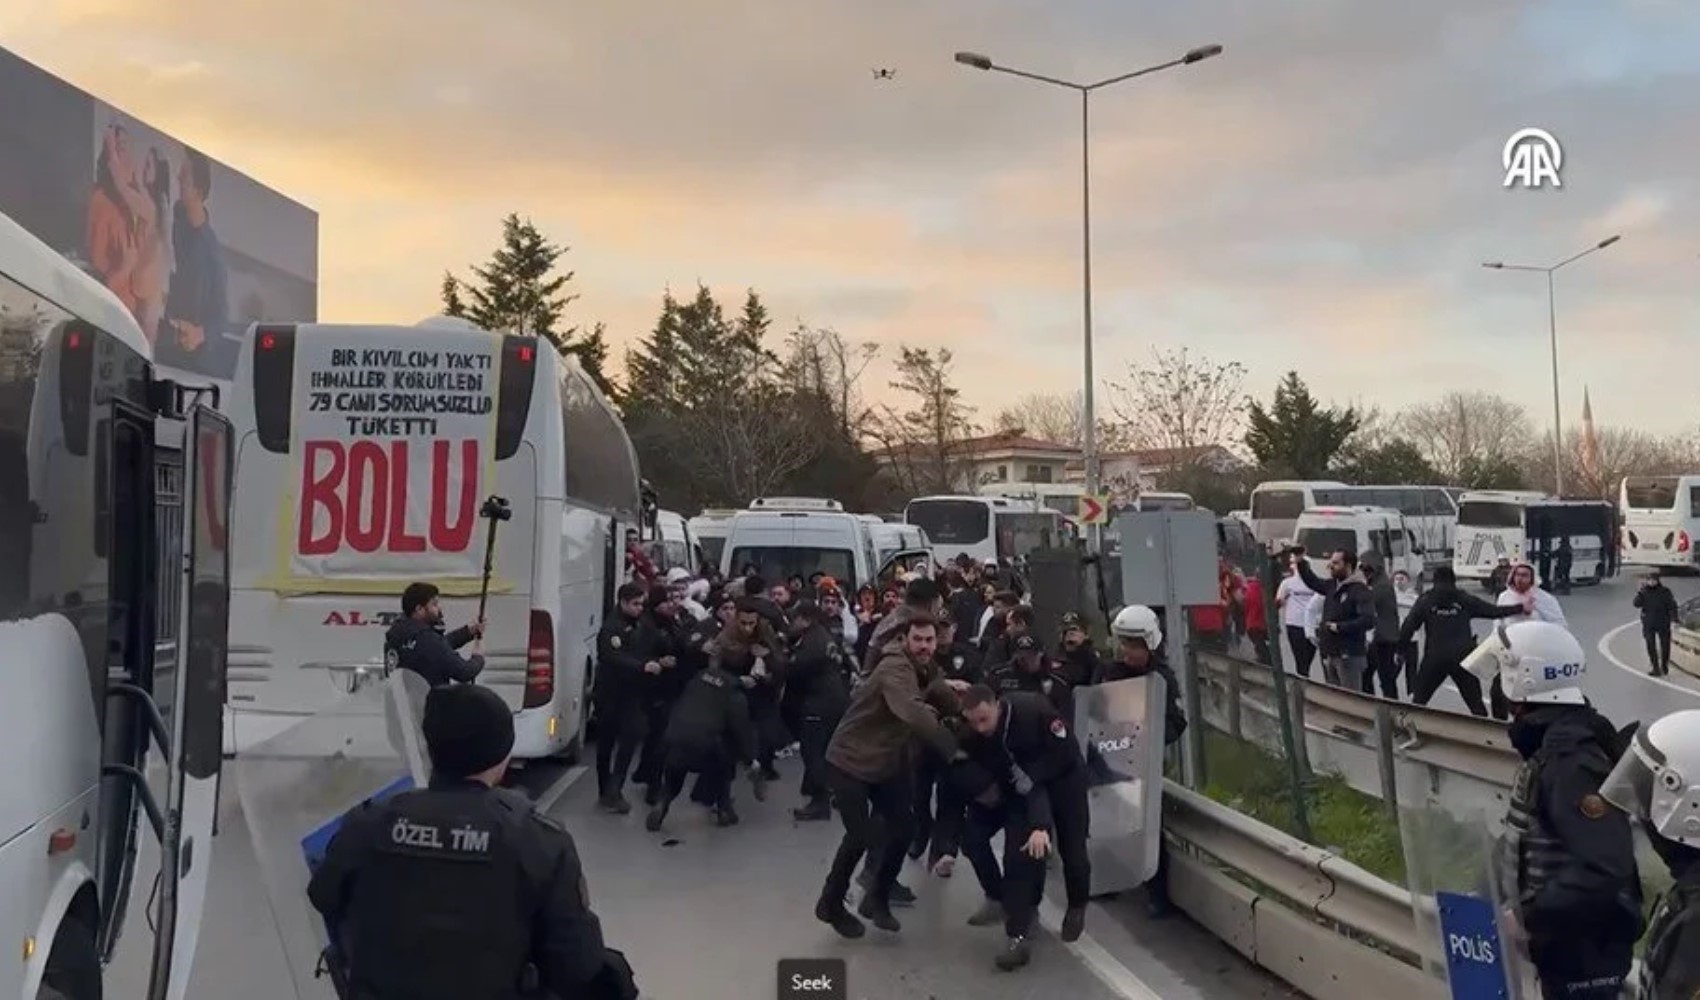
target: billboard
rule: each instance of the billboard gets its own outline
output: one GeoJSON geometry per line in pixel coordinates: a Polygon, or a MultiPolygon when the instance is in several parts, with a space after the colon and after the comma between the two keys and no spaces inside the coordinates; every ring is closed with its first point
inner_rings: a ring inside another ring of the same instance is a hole
{"type": "Polygon", "coordinates": [[[9,152],[0,162],[0,210],[101,280],[128,307],[154,346],[156,361],[197,381],[231,379],[239,336],[251,322],[310,322],[317,319],[317,213],[0,48],[0,148],[9,152]]]}

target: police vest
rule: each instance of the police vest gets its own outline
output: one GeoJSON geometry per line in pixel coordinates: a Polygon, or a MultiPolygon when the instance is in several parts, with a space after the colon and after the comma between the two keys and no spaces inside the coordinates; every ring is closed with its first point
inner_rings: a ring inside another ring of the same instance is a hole
{"type": "Polygon", "coordinates": [[[1700,962],[1700,958],[1679,952],[1684,921],[1700,920],[1700,879],[1691,873],[1687,879],[1676,884],[1661,898],[1655,908],[1645,938],[1642,958],[1631,994],[1637,1000],[1655,1000],[1672,995],[1668,990],[1668,983],[1681,970],[1692,975],[1691,968],[1681,966],[1685,960],[1690,963],[1700,962]],[[1666,993],[1660,993],[1660,985],[1667,985],[1666,993]]]}
{"type": "Polygon", "coordinates": [[[515,840],[525,832],[515,807],[494,799],[504,793],[459,788],[402,793],[381,805],[369,858],[360,870],[343,932],[354,986],[378,996],[439,997],[497,997],[517,995],[530,952],[531,930],[525,917],[529,891],[515,840]]]}

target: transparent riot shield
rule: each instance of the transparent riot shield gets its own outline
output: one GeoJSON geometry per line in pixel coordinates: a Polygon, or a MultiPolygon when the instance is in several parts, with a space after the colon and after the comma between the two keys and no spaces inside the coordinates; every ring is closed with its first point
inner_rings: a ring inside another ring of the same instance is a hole
{"type": "Polygon", "coordinates": [[[1090,821],[1089,854],[1092,866],[1092,895],[1097,896],[1133,889],[1149,880],[1156,871],[1160,838],[1165,690],[1163,677],[1156,674],[1075,689],[1075,730],[1087,762],[1090,821]]]}
{"type": "Polygon", "coordinates": [[[397,671],[386,679],[376,670],[356,676],[353,693],[267,742],[238,756],[231,764],[260,875],[295,993],[298,1000],[327,1000],[337,995],[326,950],[336,934],[310,906],[305,890],[345,814],[365,802],[379,800],[416,786],[426,778],[419,735],[418,687],[410,684],[411,672],[397,671]]]}
{"type": "Polygon", "coordinates": [[[1399,830],[1405,855],[1407,879],[1418,933],[1414,949],[1428,975],[1446,984],[1455,1000],[1483,998],[1537,1000],[1540,995],[1515,912],[1517,876],[1502,835],[1505,806],[1501,795],[1456,779],[1457,775],[1421,758],[1421,749],[1401,750],[1395,771],[1399,805],[1399,830]]]}

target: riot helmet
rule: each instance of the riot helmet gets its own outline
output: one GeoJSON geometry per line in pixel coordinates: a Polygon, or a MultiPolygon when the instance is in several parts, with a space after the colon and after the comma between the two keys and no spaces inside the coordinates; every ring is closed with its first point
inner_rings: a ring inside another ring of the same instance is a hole
{"type": "Polygon", "coordinates": [[[1684,710],[1666,716],[1648,725],[1640,725],[1629,747],[1600,788],[1601,796],[1665,839],[1700,850],[1700,710],[1684,710]]]}
{"type": "Polygon", "coordinates": [[[1513,702],[1532,704],[1586,704],[1582,684],[1586,670],[1585,655],[1581,645],[1565,627],[1554,623],[1535,621],[1520,621],[1509,624],[1502,623],[1464,659],[1462,665],[1486,684],[1497,678],[1507,699],[1513,702]]]}

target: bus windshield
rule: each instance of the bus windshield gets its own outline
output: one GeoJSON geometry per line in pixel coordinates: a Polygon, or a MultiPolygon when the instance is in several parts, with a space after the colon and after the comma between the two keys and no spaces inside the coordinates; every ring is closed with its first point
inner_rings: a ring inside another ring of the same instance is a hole
{"type": "Polygon", "coordinates": [[[1677,476],[1665,477],[1627,477],[1623,485],[1624,508],[1638,510],[1673,510],[1676,506],[1679,483],[1677,476]]]}
{"type": "Polygon", "coordinates": [[[1479,528],[1510,528],[1521,529],[1523,525],[1523,508],[1520,504],[1498,501],[1467,501],[1459,505],[1458,522],[1460,526],[1479,528]]]}
{"type": "Polygon", "coordinates": [[[762,578],[771,582],[800,577],[806,580],[818,572],[834,578],[840,585],[853,587],[861,583],[855,578],[853,554],[850,550],[784,546],[764,547],[742,546],[733,549],[730,564],[734,572],[742,574],[753,568],[762,578]]]}
{"type": "Polygon", "coordinates": [[[984,541],[989,536],[991,515],[988,504],[970,500],[929,500],[911,502],[906,509],[905,520],[922,529],[934,545],[976,544],[984,541]]]}

